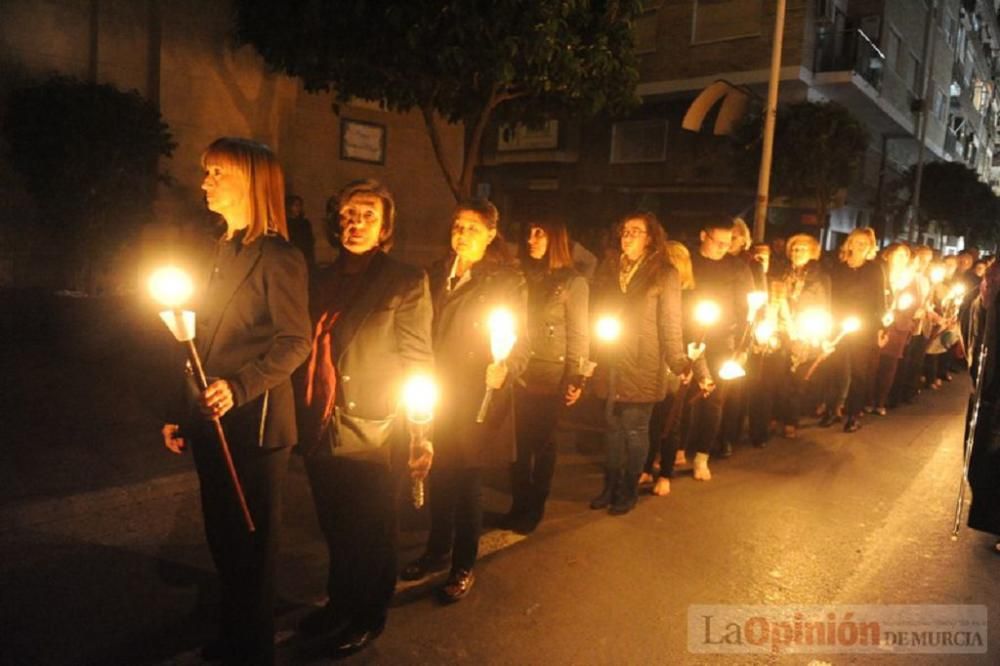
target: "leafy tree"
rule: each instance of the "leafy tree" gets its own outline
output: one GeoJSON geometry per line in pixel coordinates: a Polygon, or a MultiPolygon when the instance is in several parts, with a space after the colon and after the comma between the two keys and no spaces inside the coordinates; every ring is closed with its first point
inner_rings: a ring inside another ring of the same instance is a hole
{"type": "Polygon", "coordinates": [[[334,3],[321,0],[237,0],[237,39],[254,46],[273,68],[301,78],[308,91],[333,90],[339,103],[354,98],[376,100],[394,112],[420,109],[440,167],[456,199],[470,194],[484,132],[493,117],[531,123],[553,114],[594,114],[601,111],[621,112],[636,102],[637,65],[633,51],[632,18],[641,10],[642,0],[349,0],[334,3]],[[466,130],[465,155],[460,167],[450,164],[441,144],[435,112],[451,123],[464,123],[466,130]]]}
{"type": "Polygon", "coordinates": [[[2,130],[14,169],[19,172],[54,242],[88,277],[95,264],[116,250],[151,214],[157,179],[167,178],[158,172],[157,157],[170,156],[175,145],[155,106],[134,91],[125,93],[109,85],[88,84],[68,77],[54,77],[49,80],[13,91],[8,102],[2,130]]]}
{"type": "MultiPolygon", "coordinates": [[[[969,242],[985,247],[993,246],[1000,238],[1000,226],[997,221],[1000,216],[1000,201],[989,185],[981,181],[975,171],[960,162],[933,161],[925,164],[923,168],[918,225],[923,229],[931,219],[943,223],[953,234],[965,236],[969,242]]],[[[897,196],[902,201],[899,212],[903,213],[911,200],[917,167],[912,166],[904,175],[897,187],[897,196]]]]}
{"type": "MultiPolygon", "coordinates": [[[[827,214],[836,192],[852,184],[860,171],[869,139],[865,127],[844,107],[836,103],[799,102],[779,108],[775,130],[771,182],[772,194],[811,199],[814,203],[819,223],[825,224],[827,214]]],[[[751,116],[732,133],[737,149],[737,169],[747,183],[756,183],[759,169],[762,140],[763,119],[759,113],[751,116]]]]}

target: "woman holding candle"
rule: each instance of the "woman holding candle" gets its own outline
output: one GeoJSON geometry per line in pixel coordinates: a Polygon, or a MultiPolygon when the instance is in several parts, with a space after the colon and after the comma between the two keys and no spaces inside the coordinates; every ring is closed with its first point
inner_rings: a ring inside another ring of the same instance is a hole
{"type": "Polygon", "coordinates": [[[539,216],[531,220],[521,248],[521,265],[526,277],[528,292],[527,328],[531,358],[520,384],[515,390],[517,438],[517,458],[511,467],[512,506],[504,521],[504,527],[525,534],[532,532],[541,520],[555,470],[556,450],[553,434],[562,406],[571,406],[579,399],[583,383],[582,374],[589,357],[588,283],[574,268],[568,235],[564,222],[554,217],[539,216]]]}
{"type": "MultiPolygon", "coordinates": [[[[305,636],[325,635],[324,643],[335,658],[362,650],[382,633],[396,580],[396,519],[391,465],[395,446],[405,440],[404,418],[399,403],[407,378],[428,374],[433,365],[431,342],[432,307],[426,273],[389,257],[396,226],[396,206],[389,189],[375,180],[362,180],[350,183],[338,194],[341,252],[336,261],[318,271],[311,286],[310,307],[314,324],[312,353],[304,369],[303,391],[300,400],[306,469],[329,556],[328,604],[305,618],[299,628],[305,636]]],[[[411,440],[411,447],[421,447],[423,441],[411,440]]]]}
{"type": "Polygon", "coordinates": [[[211,275],[197,309],[197,345],[210,385],[183,416],[162,428],[166,448],[179,454],[190,442],[199,476],[206,535],[221,583],[221,638],[204,647],[203,656],[236,664],[273,664],[273,589],[283,483],[291,446],[297,441],[291,374],[308,356],[309,340],[305,263],[300,252],[289,244],[284,207],[284,176],[273,152],[261,143],[239,138],[221,138],[210,145],[201,158],[205,176],[202,186],[209,209],[223,217],[227,228],[216,246],[211,275]],[[256,531],[249,532],[233,494],[232,484],[220,452],[212,422],[213,417],[221,418],[256,531]]]}
{"type": "Polygon", "coordinates": [[[434,307],[433,342],[436,375],[440,385],[440,409],[434,423],[435,459],[430,475],[431,528],[425,553],[401,572],[403,580],[419,580],[450,565],[450,574],[440,592],[443,602],[456,602],[467,595],[475,583],[474,570],[482,521],[481,480],[484,466],[511,464],[516,451],[513,415],[513,385],[528,365],[529,351],[524,327],[527,319],[525,279],[506,251],[506,245],[498,230],[499,212],[488,200],[476,199],[461,202],[456,208],[451,229],[452,256],[430,269],[431,291],[434,307]],[[504,322],[513,326],[514,339],[505,360],[493,356],[500,330],[490,330],[491,319],[495,325],[504,322]],[[486,390],[492,395],[484,414],[480,414],[486,390]]]}
{"type": "MultiPolygon", "coordinates": [[[[606,399],[606,460],[604,489],[589,505],[594,509],[607,509],[613,516],[628,513],[637,503],[638,482],[649,447],[648,428],[654,405],[665,398],[668,386],[668,371],[682,376],[691,370],[691,363],[685,354],[681,326],[681,289],[678,271],[668,262],[665,249],[666,235],[656,216],[650,213],[635,213],[625,217],[616,228],[622,253],[605,261],[595,277],[593,310],[596,316],[615,316],[620,323],[621,334],[614,340],[596,346],[598,365],[595,386],[598,396],[606,399]]],[[[707,386],[707,375],[703,366],[698,366],[696,379],[707,386]]]]}
{"type": "Polygon", "coordinates": [[[795,234],[786,241],[787,268],[781,280],[784,301],[787,305],[787,326],[784,332],[787,343],[787,375],[778,404],[778,416],[783,425],[783,436],[790,439],[796,438],[807,387],[804,375],[820,353],[820,341],[825,331],[810,331],[809,327],[821,323],[814,318],[822,316],[822,321],[826,321],[829,316],[830,304],[830,279],[820,262],[821,248],[818,240],[810,234],[795,234]]]}

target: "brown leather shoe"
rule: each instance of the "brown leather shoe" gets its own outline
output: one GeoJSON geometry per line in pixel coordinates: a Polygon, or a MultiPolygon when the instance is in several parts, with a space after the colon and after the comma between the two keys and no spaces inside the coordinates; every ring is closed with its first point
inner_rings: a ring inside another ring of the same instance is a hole
{"type": "Polygon", "coordinates": [[[451,572],[447,581],[444,586],[440,589],[442,600],[448,603],[456,602],[468,595],[475,583],[475,574],[470,570],[459,569],[451,572]]]}

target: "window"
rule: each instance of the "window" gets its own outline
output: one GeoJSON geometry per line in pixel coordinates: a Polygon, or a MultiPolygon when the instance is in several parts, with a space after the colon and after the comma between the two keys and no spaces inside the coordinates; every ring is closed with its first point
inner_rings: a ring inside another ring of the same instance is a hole
{"type": "Polygon", "coordinates": [[[933,110],[933,114],[937,119],[943,123],[946,120],[948,108],[948,99],[941,90],[935,90],[934,95],[933,110]]]}
{"type": "Polygon", "coordinates": [[[694,6],[692,32],[692,44],[713,42],[761,35],[762,0],[694,0],[694,6]]]}
{"type": "Polygon", "coordinates": [[[904,79],[910,87],[912,91],[918,92],[922,90],[921,79],[922,72],[919,58],[911,51],[907,53],[905,73],[900,72],[904,79]]]}
{"type": "Polygon", "coordinates": [[[890,27],[886,34],[886,38],[884,48],[887,66],[899,72],[899,57],[901,38],[899,34],[894,28],[890,27]]]}
{"type": "Polygon", "coordinates": [[[614,164],[657,162],[664,161],[666,157],[666,149],[668,122],[664,119],[651,119],[647,120],[627,121],[614,123],[612,127],[610,162],[614,164]]]}

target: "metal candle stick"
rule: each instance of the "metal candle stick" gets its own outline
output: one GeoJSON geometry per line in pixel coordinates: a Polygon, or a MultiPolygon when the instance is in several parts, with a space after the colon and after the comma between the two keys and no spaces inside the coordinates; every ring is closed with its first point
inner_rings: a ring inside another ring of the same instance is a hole
{"type": "MultiPolygon", "coordinates": [[[[188,310],[181,310],[181,306],[189,299],[193,289],[192,280],[178,268],[168,267],[156,271],[149,280],[149,287],[152,297],[168,309],[159,313],[160,318],[178,341],[184,345],[193,374],[199,390],[203,393],[208,387],[208,381],[198,352],[194,343],[195,333],[195,312],[188,310]]],[[[245,496],[234,465],[230,449],[219,416],[211,418],[223,458],[248,530],[252,534],[256,529],[246,501],[245,496]]]]}
{"type": "MultiPolygon", "coordinates": [[[[404,388],[403,397],[411,437],[410,450],[410,470],[417,470],[421,465],[422,458],[428,455],[433,456],[433,444],[426,439],[426,434],[433,417],[433,410],[437,400],[437,387],[430,377],[418,375],[409,379],[404,388]],[[419,451],[421,455],[415,455],[419,451]]],[[[425,491],[423,478],[411,478],[411,497],[414,507],[418,509],[424,505],[425,491]]]]}

